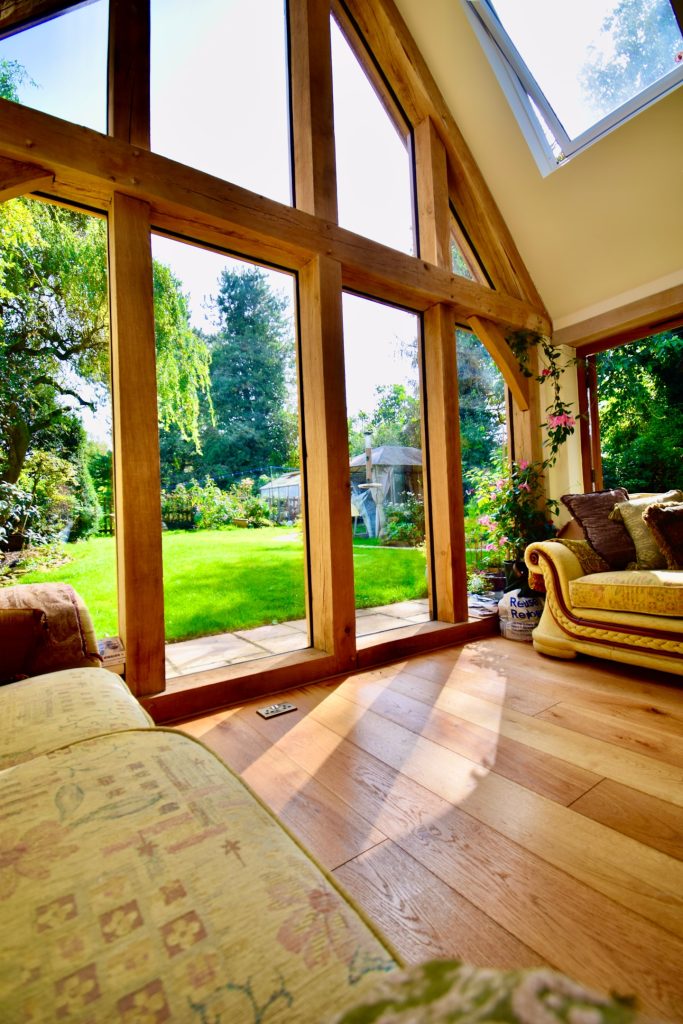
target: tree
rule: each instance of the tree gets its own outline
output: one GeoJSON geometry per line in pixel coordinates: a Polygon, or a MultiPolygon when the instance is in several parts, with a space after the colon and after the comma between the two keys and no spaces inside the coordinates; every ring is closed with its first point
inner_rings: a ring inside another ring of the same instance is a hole
{"type": "MultiPolygon", "coordinates": [[[[106,393],[109,379],[109,328],[106,251],[106,227],[103,221],[77,212],[27,199],[16,199],[0,205],[0,479],[15,483],[30,450],[54,447],[75,416],[73,406],[95,409],[106,393]]],[[[209,354],[206,344],[190,329],[187,303],[169,269],[154,262],[154,286],[160,417],[161,424],[175,424],[183,436],[198,444],[199,394],[209,394],[209,354]]]]}
{"type": "Polygon", "coordinates": [[[503,378],[494,362],[475,335],[459,329],[456,334],[457,342],[457,354],[462,472],[465,479],[472,469],[482,469],[488,466],[493,452],[500,448],[504,441],[505,407],[505,392],[503,378]]]}
{"type": "Polygon", "coordinates": [[[161,435],[162,482],[166,488],[194,479],[201,480],[208,475],[223,488],[244,477],[255,477],[272,467],[293,466],[298,462],[297,415],[292,402],[295,372],[291,328],[286,316],[287,303],[271,290],[266,275],[256,267],[238,271],[224,270],[219,278],[217,295],[213,302],[216,332],[205,339],[211,355],[210,379],[214,416],[212,421],[204,405],[200,413],[200,451],[183,441],[176,428],[161,435]]]}
{"type": "Polygon", "coordinates": [[[579,80],[588,100],[600,116],[604,116],[674,69],[681,50],[681,33],[669,0],[621,0],[612,12],[605,17],[601,29],[600,46],[590,46],[586,63],[580,73],[579,80]]]}
{"type": "Polygon", "coordinates": [[[601,353],[597,360],[602,459],[605,486],[623,486],[632,491],[661,491],[680,484],[683,464],[683,329],[678,329],[601,353]]]}

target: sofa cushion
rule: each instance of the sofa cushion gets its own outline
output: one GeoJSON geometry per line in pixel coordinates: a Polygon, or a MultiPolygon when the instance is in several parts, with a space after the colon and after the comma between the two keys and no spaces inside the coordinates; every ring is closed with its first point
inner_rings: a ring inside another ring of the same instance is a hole
{"type": "Polygon", "coordinates": [[[671,570],[625,570],[592,574],[569,581],[569,592],[572,606],[582,609],[594,609],[671,617],[683,617],[683,572],[671,570]]]}
{"type": "Polygon", "coordinates": [[[0,836],[2,904],[0,935],[4,956],[0,1002],[2,1022],[49,1021],[135,1022],[146,1021],[257,1021],[278,1024],[320,1020],[326,1008],[342,1008],[361,998],[379,975],[397,966],[388,948],[332,881],[230,769],[199,742],[172,730],[147,729],[85,740],[0,773],[0,816],[7,823],[0,836]]]}
{"type": "Polygon", "coordinates": [[[495,1022],[499,1024],[627,1024],[643,1021],[628,998],[622,1000],[593,992],[549,968],[507,970],[474,967],[455,961],[429,961],[402,972],[396,972],[379,981],[361,1003],[334,1016],[327,1024],[461,1024],[495,1022]]]}
{"type": "MultiPolygon", "coordinates": [[[[10,609],[29,608],[44,611],[47,621],[47,636],[35,653],[30,666],[30,675],[37,675],[69,668],[101,666],[101,662],[89,613],[81,597],[70,585],[59,583],[21,584],[0,589],[0,608],[10,609]]],[[[0,657],[4,657],[5,651],[0,649],[0,657]]]]}
{"type": "Polygon", "coordinates": [[[614,521],[623,521],[633,541],[636,551],[636,560],[633,568],[642,569],[655,569],[668,567],[666,559],[651,528],[644,518],[644,513],[652,503],[682,502],[683,492],[674,489],[664,493],[637,497],[616,504],[608,517],[614,521]]]}
{"type": "Polygon", "coordinates": [[[564,494],[561,500],[582,527],[586,538],[595,550],[608,564],[613,569],[622,569],[635,560],[635,549],[632,539],[623,523],[609,520],[609,515],[616,503],[626,501],[629,496],[623,487],[584,494],[564,494]]]}
{"type": "Polygon", "coordinates": [[[644,515],[645,522],[652,531],[670,569],[683,569],[683,503],[662,505],[657,503],[649,506],[644,515]]]}
{"type": "Polygon", "coordinates": [[[34,608],[0,608],[0,684],[11,682],[29,675],[31,662],[44,640],[47,626],[46,617],[42,610],[34,608]]]}
{"type": "Polygon", "coordinates": [[[131,694],[123,681],[117,676],[103,669],[84,668],[66,670],[9,684],[0,690],[0,770],[76,741],[104,733],[154,725],[153,721],[131,694]]]}

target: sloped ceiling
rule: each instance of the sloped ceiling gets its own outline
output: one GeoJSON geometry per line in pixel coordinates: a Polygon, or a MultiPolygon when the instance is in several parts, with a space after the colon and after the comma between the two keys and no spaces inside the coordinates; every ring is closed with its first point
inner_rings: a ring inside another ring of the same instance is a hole
{"type": "Polygon", "coordinates": [[[558,329],[683,283],[683,87],[648,109],[544,178],[540,173],[500,87],[463,10],[460,0],[396,0],[397,6],[424,57],[497,202],[530,273],[558,329]]]}

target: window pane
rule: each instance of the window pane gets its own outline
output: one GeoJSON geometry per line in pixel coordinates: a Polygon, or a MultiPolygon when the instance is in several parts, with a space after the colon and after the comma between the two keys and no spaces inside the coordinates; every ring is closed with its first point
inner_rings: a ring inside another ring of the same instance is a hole
{"type": "Polygon", "coordinates": [[[184,0],[152,0],[151,89],[151,138],[154,151],[284,203],[291,203],[290,152],[286,27],[283,0],[197,0],[189,6],[184,0]]]}
{"type": "Polygon", "coordinates": [[[107,112],[106,107],[108,19],[108,0],[98,1],[70,10],[44,23],[0,40],[0,95],[58,117],[106,133],[107,112]]]}
{"type": "Polygon", "coordinates": [[[187,244],[154,236],[153,242],[162,496],[164,586],[167,677],[172,677],[307,647],[303,533],[300,524],[302,492],[299,455],[293,279],[287,275],[258,268],[187,244]]]}
{"type": "Polygon", "coordinates": [[[680,66],[683,39],[669,0],[649,0],[639,3],[628,0],[575,0],[551,3],[546,0],[495,0],[494,7],[506,31],[571,138],[575,138],[610,113],[680,66]]]}
{"type": "Polygon", "coordinates": [[[335,136],[339,221],[342,226],[409,254],[415,253],[413,221],[411,163],[407,145],[407,133],[403,136],[398,132],[336,22],[331,21],[335,136]]]}
{"type": "Polygon", "coordinates": [[[504,554],[491,532],[481,520],[477,499],[491,491],[500,475],[497,469],[505,455],[506,434],[505,387],[500,370],[477,337],[468,331],[456,329],[462,469],[465,510],[465,533],[470,603],[470,614],[481,615],[495,610],[491,589],[502,589],[501,585],[504,554]]]}
{"type": "Polygon", "coordinates": [[[68,582],[81,594],[90,611],[98,638],[117,634],[117,593],[113,528],[110,360],[106,244],[106,221],[23,197],[0,205],[0,278],[3,290],[3,316],[0,325],[0,553],[0,583],[68,582]],[[18,577],[15,573],[28,567],[30,571],[18,577]]]}
{"type": "Polygon", "coordinates": [[[351,527],[353,531],[354,570],[358,636],[426,621],[430,619],[426,572],[424,516],[424,461],[421,446],[421,407],[419,391],[418,344],[419,319],[416,315],[352,295],[343,295],[343,310],[351,488],[351,527]]]}

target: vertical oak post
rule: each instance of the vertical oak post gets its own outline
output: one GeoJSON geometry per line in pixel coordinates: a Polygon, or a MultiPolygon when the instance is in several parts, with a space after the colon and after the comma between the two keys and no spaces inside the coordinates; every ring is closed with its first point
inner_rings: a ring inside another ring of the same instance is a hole
{"type": "Polygon", "coordinates": [[[112,342],[112,377],[119,630],[127,650],[126,682],[137,696],[147,695],[164,690],[164,633],[159,454],[151,247],[147,204],[115,192],[109,220],[109,259],[112,342]]]}
{"type": "Polygon", "coordinates": [[[290,79],[294,160],[294,183],[295,203],[298,208],[332,222],[337,222],[336,164],[335,156],[330,29],[330,0],[289,0],[290,79]]]}
{"type": "Polygon", "coordinates": [[[454,314],[448,306],[439,304],[426,311],[423,320],[423,335],[426,402],[426,422],[429,450],[429,467],[427,495],[431,524],[430,538],[433,557],[432,592],[433,615],[440,621],[449,622],[468,621],[461,455],[460,444],[458,387],[454,314]]]}
{"type": "MultiPolygon", "coordinates": [[[[430,571],[432,615],[442,622],[467,621],[466,570],[456,347],[454,314],[446,305],[436,305],[424,313],[422,342],[424,373],[422,402],[423,416],[423,450],[428,452],[429,471],[426,475],[425,491],[428,510],[428,548],[432,553],[433,564],[430,571]]],[[[450,270],[450,216],[446,151],[429,117],[417,126],[414,134],[417,195],[421,258],[450,270]]]]}
{"type": "Polygon", "coordinates": [[[416,180],[418,203],[418,219],[421,257],[445,269],[451,269],[450,241],[451,233],[447,165],[445,149],[430,118],[426,117],[414,130],[416,180]]]}
{"type": "Polygon", "coordinates": [[[350,485],[346,413],[340,263],[325,257],[317,257],[300,271],[300,302],[301,370],[303,389],[303,434],[307,489],[306,516],[310,570],[311,625],[313,646],[336,656],[339,668],[351,666],[355,653],[355,604],[353,580],[353,559],[350,511],[350,485]]]}
{"type": "Polygon", "coordinates": [[[121,140],[146,149],[150,149],[150,0],[109,0],[108,104],[108,134],[121,140]]]}

